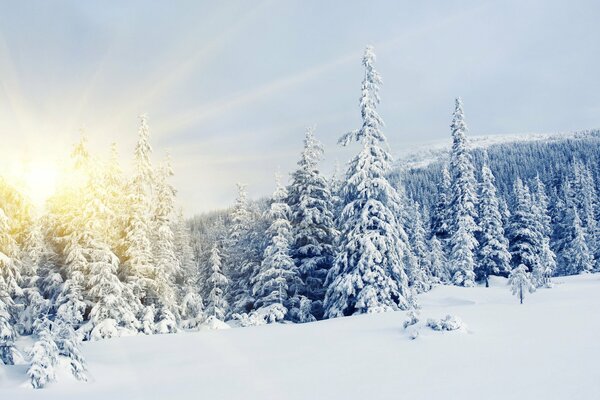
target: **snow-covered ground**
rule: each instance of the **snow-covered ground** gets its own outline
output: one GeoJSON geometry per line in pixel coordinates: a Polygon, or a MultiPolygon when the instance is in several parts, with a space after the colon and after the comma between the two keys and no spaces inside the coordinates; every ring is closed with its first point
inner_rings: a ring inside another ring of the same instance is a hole
{"type": "Polygon", "coordinates": [[[522,306],[510,292],[504,279],[494,279],[490,288],[437,287],[419,298],[422,307],[419,324],[404,330],[403,323],[407,318],[404,312],[358,316],[301,325],[275,325],[215,331],[188,332],[183,334],[128,337],[84,344],[83,351],[88,361],[90,382],[80,383],[63,373],[58,377],[59,381],[42,390],[30,389],[26,381],[26,365],[0,367],[0,394],[3,399],[208,399],[568,399],[600,399],[600,274],[555,279],[553,289],[541,289],[526,298],[522,306]],[[449,332],[438,332],[424,326],[427,318],[441,318],[448,314],[458,316],[466,325],[465,329],[449,332]],[[419,330],[416,340],[410,340],[410,331],[419,330]]]}

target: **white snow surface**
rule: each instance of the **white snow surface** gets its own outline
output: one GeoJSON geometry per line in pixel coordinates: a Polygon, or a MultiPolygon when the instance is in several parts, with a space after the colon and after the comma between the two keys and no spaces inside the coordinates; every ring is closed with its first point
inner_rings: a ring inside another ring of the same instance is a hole
{"type": "Polygon", "coordinates": [[[279,324],[224,330],[192,332],[164,335],[125,337],[83,344],[83,352],[88,362],[90,382],[76,382],[65,370],[58,374],[58,381],[41,390],[30,389],[26,377],[26,365],[0,366],[0,394],[3,399],[270,399],[523,399],[600,399],[600,274],[555,278],[553,289],[541,289],[526,298],[522,306],[510,292],[505,279],[493,278],[490,288],[479,287],[471,288],[440,286],[419,297],[421,308],[418,323],[404,330],[403,323],[407,318],[407,312],[394,312],[343,318],[299,325],[279,324]],[[465,329],[438,332],[426,327],[427,318],[441,319],[450,314],[465,322],[465,329]],[[418,329],[417,339],[411,340],[410,330],[418,329]]]}

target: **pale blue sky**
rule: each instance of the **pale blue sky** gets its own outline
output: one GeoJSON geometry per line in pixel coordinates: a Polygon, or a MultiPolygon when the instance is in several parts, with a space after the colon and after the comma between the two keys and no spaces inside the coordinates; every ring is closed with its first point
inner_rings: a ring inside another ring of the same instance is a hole
{"type": "Polygon", "coordinates": [[[358,99],[362,72],[360,58],[365,45],[374,44],[383,80],[381,112],[392,151],[396,154],[416,144],[447,138],[454,96],[462,95],[471,135],[579,130],[600,127],[600,3],[596,1],[256,1],[0,1],[0,132],[4,143],[2,157],[59,159],[78,135],[78,128],[85,126],[95,151],[107,152],[110,141],[118,141],[124,162],[132,150],[137,130],[137,114],[147,112],[157,160],[167,148],[173,155],[179,199],[188,214],[229,205],[235,197],[235,181],[246,182],[253,197],[272,192],[274,171],[290,172],[298,157],[305,127],[316,125],[316,133],[326,146],[325,170],[329,173],[336,158],[344,165],[351,154],[335,145],[338,136],[359,125],[358,99]]]}

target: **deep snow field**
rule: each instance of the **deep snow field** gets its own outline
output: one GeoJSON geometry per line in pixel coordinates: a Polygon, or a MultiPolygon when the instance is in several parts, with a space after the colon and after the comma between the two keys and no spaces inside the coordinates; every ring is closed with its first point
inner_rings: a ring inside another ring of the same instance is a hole
{"type": "Polygon", "coordinates": [[[274,325],[214,331],[186,332],[182,334],[128,337],[82,344],[88,363],[90,380],[86,383],[77,382],[65,372],[58,374],[58,381],[41,390],[31,389],[27,381],[26,365],[0,366],[0,398],[5,399],[237,399],[521,399],[600,399],[600,274],[581,276],[555,278],[553,289],[541,289],[525,298],[525,304],[520,305],[502,279],[494,279],[490,288],[438,287],[419,297],[421,308],[418,324],[405,330],[402,323],[408,318],[404,312],[357,316],[300,325],[274,325]],[[466,324],[466,328],[449,332],[437,332],[425,326],[427,318],[441,318],[448,314],[456,315],[466,324]],[[418,329],[418,337],[412,341],[409,334],[418,329]]]}

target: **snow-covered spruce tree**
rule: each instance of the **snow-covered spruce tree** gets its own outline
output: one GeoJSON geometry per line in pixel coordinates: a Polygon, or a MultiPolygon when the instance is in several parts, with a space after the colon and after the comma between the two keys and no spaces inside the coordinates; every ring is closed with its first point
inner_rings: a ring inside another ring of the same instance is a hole
{"type": "Polygon", "coordinates": [[[513,295],[517,295],[520,301],[522,305],[526,292],[533,293],[535,290],[535,286],[531,280],[531,274],[527,272],[527,268],[524,264],[520,264],[520,265],[512,270],[509,276],[508,285],[510,285],[513,295]]]}
{"type": "Polygon", "coordinates": [[[253,212],[248,201],[245,185],[238,184],[238,197],[231,213],[231,223],[227,238],[224,243],[224,249],[225,271],[231,283],[228,293],[229,302],[231,306],[231,312],[241,314],[250,312],[254,307],[254,299],[252,295],[252,289],[251,280],[259,266],[262,256],[262,233],[255,230],[260,216],[253,212]]]}
{"type": "Polygon", "coordinates": [[[217,243],[215,243],[211,251],[211,255],[209,261],[212,273],[209,278],[209,283],[211,290],[208,299],[206,312],[207,316],[211,316],[219,320],[224,321],[225,317],[228,313],[229,305],[226,299],[226,295],[225,293],[229,284],[229,280],[225,277],[221,271],[221,258],[219,249],[217,243]]]}
{"type": "Polygon", "coordinates": [[[127,182],[124,178],[123,172],[119,162],[119,157],[116,143],[112,143],[110,149],[110,156],[107,165],[103,168],[101,180],[104,188],[102,194],[104,198],[102,200],[105,207],[104,217],[107,221],[107,228],[105,241],[115,248],[115,252],[120,256],[123,252],[122,245],[123,234],[128,220],[127,211],[127,182]]]}
{"type": "Polygon", "coordinates": [[[568,177],[570,190],[564,194],[569,195],[566,202],[575,208],[579,216],[586,241],[587,246],[592,253],[597,255],[600,254],[599,244],[600,236],[599,227],[596,218],[596,212],[598,209],[598,199],[590,169],[582,161],[577,161],[572,164],[570,173],[568,177]]]}
{"type": "Polygon", "coordinates": [[[4,279],[8,293],[13,299],[22,296],[22,290],[20,286],[21,279],[20,268],[20,260],[18,259],[19,249],[17,242],[11,233],[11,228],[9,219],[4,209],[0,207],[0,273],[4,279]]]}
{"type": "Polygon", "coordinates": [[[432,278],[432,282],[437,283],[445,283],[450,282],[450,276],[448,272],[448,263],[442,244],[437,236],[433,235],[429,242],[429,251],[428,255],[432,278]]]}
{"type": "Polygon", "coordinates": [[[327,180],[322,176],[318,169],[318,165],[323,153],[322,145],[315,139],[312,129],[307,129],[304,141],[304,146],[297,170],[293,172],[287,201],[291,210],[290,220],[292,227],[292,236],[290,244],[290,253],[296,265],[302,286],[298,287],[289,287],[290,292],[296,292],[305,296],[313,302],[313,312],[318,319],[322,318],[323,313],[322,304],[325,294],[325,282],[327,274],[332,265],[334,254],[333,246],[337,233],[334,222],[333,209],[333,201],[327,180]]]}
{"type": "Polygon", "coordinates": [[[154,300],[149,292],[154,272],[152,249],[150,238],[151,234],[150,207],[150,196],[153,185],[154,175],[150,159],[152,149],[149,143],[149,133],[146,118],[143,114],[140,118],[140,127],[138,133],[138,139],[135,150],[135,170],[133,179],[128,186],[127,204],[128,210],[123,241],[122,245],[124,258],[120,275],[131,288],[136,298],[140,300],[144,306],[152,305],[154,300]]]}
{"type": "Polygon", "coordinates": [[[198,292],[188,285],[188,289],[182,299],[181,310],[181,323],[184,328],[189,329],[196,328],[204,319],[204,304],[198,292]]]}
{"type": "Polygon", "coordinates": [[[403,261],[409,245],[401,240],[405,235],[397,218],[399,207],[397,194],[386,178],[392,161],[391,155],[384,149],[386,139],[381,129],[383,122],[376,110],[379,99],[379,87],[382,81],[374,67],[375,55],[371,46],[366,49],[363,59],[365,69],[360,106],[363,121],[360,129],[345,134],[339,141],[343,146],[359,140],[363,148],[350,163],[342,190],[342,199],[344,206],[340,219],[341,229],[339,248],[333,266],[328,275],[328,288],[325,299],[325,317],[332,318],[347,315],[405,309],[412,305],[413,298],[404,269],[403,261]]]}
{"type": "Polygon", "coordinates": [[[174,241],[179,264],[181,268],[177,283],[180,287],[182,300],[181,311],[182,326],[189,329],[197,327],[203,320],[204,303],[199,293],[199,272],[194,257],[193,250],[190,243],[190,237],[188,229],[184,219],[182,210],[179,210],[178,219],[174,231],[174,241]]]}
{"type": "Polygon", "coordinates": [[[411,232],[410,239],[410,245],[416,261],[414,268],[407,268],[406,272],[409,279],[409,284],[417,293],[421,293],[431,289],[431,262],[428,256],[429,250],[427,246],[425,230],[419,204],[415,203],[413,211],[412,222],[410,228],[411,232]]]}
{"type": "Polygon", "coordinates": [[[538,218],[538,223],[541,227],[542,241],[542,246],[540,250],[540,260],[541,268],[537,272],[541,275],[534,278],[535,282],[538,287],[540,286],[551,287],[550,277],[553,275],[556,268],[556,256],[550,245],[552,231],[551,218],[549,214],[549,201],[544,184],[541,180],[538,173],[533,182],[533,201],[534,213],[538,218]]]}
{"type": "Polygon", "coordinates": [[[140,329],[144,334],[149,335],[156,333],[155,314],[155,307],[153,303],[144,307],[142,316],[141,321],[141,325],[140,329]]]}
{"type": "Polygon", "coordinates": [[[257,273],[253,278],[253,294],[255,298],[255,307],[259,309],[268,307],[274,304],[279,304],[284,311],[282,317],[289,319],[288,313],[294,308],[298,311],[300,301],[297,290],[302,286],[294,260],[290,257],[290,243],[292,239],[291,225],[289,219],[291,213],[290,206],[285,202],[288,195],[287,191],[277,177],[277,187],[273,195],[270,208],[268,212],[268,219],[272,221],[267,233],[269,243],[264,253],[264,257],[257,273]]]}
{"type": "Polygon", "coordinates": [[[82,289],[79,283],[83,281],[82,277],[76,275],[71,278],[67,279],[63,285],[61,292],[57,298],[57,309],[53,325],[54,340],[57,346],[59,354],[67,358],[69,362],[69,368],[71,373],[77,380],[86,381],[86,363],[80,349],[81,336],[77,331],[83,321],[86,305],[83,301],[82,289]]]}
{"type": "Polygon", "coordinates": [[[153,189],[154,171],[150,160],[152,152],[152,148],[149,141],[149,129],[146,114],[139,115],[140,123],[138,134],[138,141],[137,141],[134,153],[136,173],[139,177],[144,186],[144,190],[150,191],[153,189]]]}
{"type": "Polygon", "coordinates": [[[86,309],[86,305],[83,297],[81,283],[83,282],[83,278],[79,272],[72,277],[68,279],[62,284],[60,292],[56,299],[55,304],[56,311],[55,320],[61,320],[71,325],[76,329],[81,325],[84,319],[84,314],[86,309]]]}
{"type": "MultiPolygon", "coordinates": [[[[248,204],[246,185],[237,182],[237,196],[236,201],[231,212],[231,224],[226,238],[223,243],[225,263],[225,270],[228,276],[231,280],[231,284],[228,295],[230,301],[233,305],[234,313],[241,312],[239,313],[249,312],[253,302],[251,295],[251,291],[249,279],[251,271],[246,270],[247,265],[245,254],[247,251],[248,245],[247,240],[249,236],[251,215],[248,204]],[[234,305],[240,303],[238,308],[234,305]]],[[[212,263],[209,258],[208,267],[209,276],[213,273],[212,268],[212,263]]],[[[211,256],[214,251],[211,247],[211,256]]]]}
{"type": "Polygon", "coordinates": [[[51,255],[43,234],[40,221],[35,221],[30,227],[25,240],[22,251],[22,267],[21,271],[23,295],[19,300],[21,308],[16,326],[18,333],[24,335],[32,334],[33,322],[42,315],[42,313],[47,312],[49,301],[45,299],[40,291],[39,286],[43,286],[40,275],[44,276],[45,272],[44,270],[50,267],[49,263],[51,255]]]}
{"type": "Polygon", "coordinates": [[[501,217],[503,227],[507,227],[508,226],[511,214],[510,211],[508,204],[505,198],[503,197],[499,197],[498,200],[499,206],[499,210],[501,217]]]}
{"type": "Polygon", "coordinates": [[[54,340],[57,346],[59,354],[67,358],[69,362],[70,373],[78,380],[84,381],[87,380],[86,371],[86,364],[80,349],[81,336],[76,331],[83,322],[86,305],[83,301],[82,290],[80,284],[84,279],[76,274],[71,278],[66,280],[59,295],[56,300],[56,313],[53,325],[53,332],[54,340]]]}
{"type": "Polygon", "coordinates": [[[514,185],[513,209],[508,228],[507,234],[510,244],[509,249],[513,266],[525,265],[526,270],[536,276],[540,276],[539,271],[543,270],[540,260],[540,250],[542,247],[542,236],[540,231],[542,227],[539,223],[539,216],[532,212],[534,209],[530,192],[528,186],[524,185],[520,178],[517,178],[514,185]]]}
{"type": "Polygon", "coordinates": [[[180,268],[180,272],[176,278],[176,282],[183,290],[184,294],[187,293],[187,288],[192,287],[198,288],[198,267],[191,243],[190,232],[183,215],[183,210],[180,208],[178,212],[176,221],[173,228],[175,250],[180,268]]]}
{"type": "Polygon", "coordinates": [[[177,258],[173,232],[171,226],[171,219],[174,209],[175,190],[166,180],[173,174],[169,158],[157,173],[155,192],[156,196],[156,205],[154,209],[154,228],[153,243],[155,267],[152,282],[153,295],[157,302],[157,315],[158,319],[157,326],[159,333],[175,333],[179,313],[174,285],[176,278],[182,271],[177,258]]]}
{"type": "Polygon", "coordinates": [[[453,142],[450,165],[451,184],[452,192],[450,203],[451,221],[451,235],[449,240],[450,250],[450,261],[453,271],[453,281],[456,285],[467,286],[473,286],[475,279],[474,269],[475,263],[475,253],[478,243],[474,235],[478,229],[476,224],[477,216],[477,199],[475,173],[466,136],[467,127],[464,120],[464,114],[461,98],[456,98],[455,103],[455,109],[451,126],[453,142]]]}
{"type": "Polygon", "coordinates": [[[510,260],[511,256],[508,250],[508,241],[505,236],[499,206],[496,190],[494,176],[487,163],[484,163],[481,174],[482,178],[480,189],[480,200],[479,204],[480,216],[480,239],[479,258],[477,266],[475,270],[476,278],[479,282],[485,282],[486,286],[489,286],[489,275],[495,275],[508,276],[511,269],[510,264],[510,260]]]}
{"type": "Polygon", "coordinates": [[[13,305],[12,299],[8,293],[8,287],[2,275],[0,275],[0,363],[6,365],[10,365],[14,364],[14,356],[15,350],[14,343],[16,336],[14,328],[11,322],[11,317],[10,310],[13,305]]]}
{"type": "Polygon", "coordinates": [[[38,389],[43,388],[49,383],[55,381],[55,367],[58,362],[59,353],[51,331],[51,322],[46,319],[41,322],[37,333],[38,339],[35,343],[31,351],[31,362],[27,374],[29,376],[32,387],[38,389]]]}
{"type": "Polygon", "coordinates": [[[81,243],[87,263],[88,280],[83,282],[84,292],[84,298],[92,304],[89,316],[89,322],[86,330],[90,332],[90,338],[97,340],[117,336],[124,330],[130,331],[136,329],[137,323],[136,314],[139,307],[130,288],[119,280],[117,275],[119,267],[119,260],[108,243],[105,242],[108,221],[102,218],[105,208],[102,199],[106,198],[101,191],[101,175],[92,171],[85,194],[84,208],[81,212],[84,223],[81,229],[82,239],[81,243]]]}
{"type": "Polygon", "coordinates": [[[137,323],[135,315],[132,309],[132,305],[127,302],[123,292],[128,289],[117,278],[118,258],[106,247],[100,247],[93,250],[92,257],[96,259],[90,263],[90,283],[89,296],[93,303],[89,316],[91,327],[90,337],[95,340],[120,336],[120,328],[130,330],[135,328],[137,323]]]}
{"type": "Polygon", "coordinates": [[[452,223],[451,218],[451,206],[450,201],[452,193],[451,192],[451,178],[447,167],[445,164],[442,168],[441,181],[437,184],[438,192],[437,203],[433,212],[432,218],[431,229],[432,232],[440,241],[444,242],[448,240],[450,236],[451,227],[452,223]]]}
{"type": "MultiPolygon", "coordinates": [[[[331,205],[332,203],[331,211],[333,215],[334,221],[334,225],[336,228],[340,225],[338,220],[342,210],[343,206],[341,197],[341,193],[343,184],[343,174],[340,170],[339,162],[336,159],[334,166],[334,170],[331,175],[329,179],[329,186],[331,197],[331,205]]],[[[336,233],[339,235],[339,232],[336,233]]]]}
{"type": "Polygon", "coordinates": [[[564,271],[567,275],[592,272],[594,267],[594,260],[591,252],[587,244],[584,229],[576,207],[572,206],[568,211],[571,224],[570,229],[564,232],[566,243],[562,253],[563,260],[565,270],[564,271]]]}

